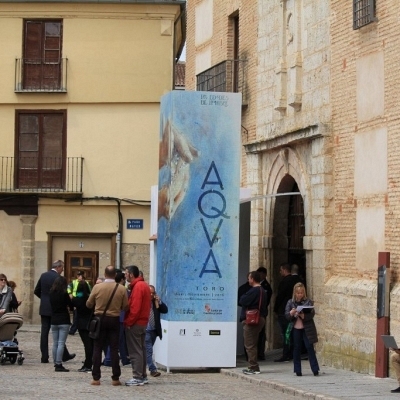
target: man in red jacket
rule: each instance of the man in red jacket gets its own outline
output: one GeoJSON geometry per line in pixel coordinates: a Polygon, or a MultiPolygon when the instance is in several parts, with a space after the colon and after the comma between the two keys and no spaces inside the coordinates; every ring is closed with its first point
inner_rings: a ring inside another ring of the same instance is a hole
{"type": "Polygon", "coordinates": [[[131,362],[133,374],[133,378],[125,382],[125,386],[141,386],[148,382],[146,368],[146,351],[145,342],[146,328],[148,324],[150,312],[151,300],[150,290],[149,286],[139,274],[139,270],[137,266],[128,266],[126,269],[126,280],[130,283],[129,288],[131,292],[129,299],[129,308],[125,315],[124,323],[127,346],[131,362]]]}

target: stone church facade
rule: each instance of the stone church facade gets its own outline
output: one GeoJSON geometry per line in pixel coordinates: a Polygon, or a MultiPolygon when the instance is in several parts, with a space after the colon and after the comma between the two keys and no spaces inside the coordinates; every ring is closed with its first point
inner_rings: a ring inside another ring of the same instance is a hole
{"type": "MultiPolygon", "coordinates": [[[[397,226],[398,158],[396,151],[398,117],[395,112],[397,89],[395,19],[400,6],[393,1],[390,14],[388,2],[370,2],[372,9],[365,8],[362,1],[346,1],[280,0],[252,2],[252,7],[241,1],[196,0],[188,3],[187,64],[186,89],[196,90],[196,78],[233,55],[229,50],[237,44],[236,59],[247,59],[246,88],[241,92],[246,101],[242,109],[242,136],[243,152],[241,185],[251,191],[251,196],[261,196],[251,203],[249,243],[249,270],[262,265],[267,267],[269,279],[276,290],[279,280],[279,264],[286,261],[298,263],[306,279],[309,296],[314,299],[317,311],[316,322],[319,333],[318,353],[322,363],[342,368],[371,373],[375,372],[376,306],[378,252],[391,252],[391,331],[394,335],[399,329],[397,274],[398,264],[397,226]],[[235,19],[239,29],[229,30],[235,19]],[[301,195],[275,196],[287,192],[301,195]]],[[[281,345],[275,319],[270,314],[267,333],[269,348],[275,348],[281,345]]]]}

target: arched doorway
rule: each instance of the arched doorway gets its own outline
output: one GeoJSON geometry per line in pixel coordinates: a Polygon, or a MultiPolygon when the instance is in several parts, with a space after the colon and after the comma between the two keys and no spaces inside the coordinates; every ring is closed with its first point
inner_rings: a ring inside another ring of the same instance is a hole
{"type": "MultiPolygon", "coordinates": [[[[279,266],[283,263],[297,264],[299,267],[299,274],[306,280],[306,253],[303,247],[303,239],[305,232],[304,203],[301,195],[293,195],[276,197],[275,202],[273,221],[272,268],[272,279],[275,296],[281,279],[279,272],[279,266]]],[[[286,174],[279,185],[277,193],[293,192],[299,192],[299,188],[297,183],[291,175],[286,174]]],[[[280,347],[282,343],[279,326],[274,323],[273,336],[274,348],[280,347]]]]}

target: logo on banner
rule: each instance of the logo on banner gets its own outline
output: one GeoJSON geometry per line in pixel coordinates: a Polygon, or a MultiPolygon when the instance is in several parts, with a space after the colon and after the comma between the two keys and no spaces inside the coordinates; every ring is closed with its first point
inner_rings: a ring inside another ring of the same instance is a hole
{"type": "Polygon", "coordinates": [[[193,336],[198,336],[196,337],[201,336],[201,331],[198,329],[197,329],[193,332],[193,336]]]}
{"type": "Polygon", "coordinates": [[[212,336],[219,336],[221,335],[221,331],[219,330],[209,330],[209,335],[212,336]]]}
{"type": "Polygon", "coordinates": [[[185,329],[180,329],[179,334],[181,336],[185,336],[185,329]]]}

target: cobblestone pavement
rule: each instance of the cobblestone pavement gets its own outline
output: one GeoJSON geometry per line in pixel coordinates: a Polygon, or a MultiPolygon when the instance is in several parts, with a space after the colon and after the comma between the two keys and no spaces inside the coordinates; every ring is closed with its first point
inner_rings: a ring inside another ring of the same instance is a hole
{"type": "MultiPolygon", "coordinates": [[[[85,400],[104,399],[130,399],[134,397],[138,399],[242,399],[261,399],[270,398],[276,400],[288,400],[294,398],[293,394],[287,394],[269,387],[263,387],[256,383],[208,370],[199,372],[177,371],[170,373],[162,372],[161,376],[157,378],[149,377],[150,384],[139,387],[112,387],[111,382],[111,368],[102,367],[102,378],[100,386],[91,386],[91,374],[76,372],[82,365],[84,356],[83,347],[78,334],[68,336],[67,345],[70,351],[77,354],[75,359],[63,364],[71,371],[67,373],[56,373],[52,363],[46,364],[40,364],[39,335],[38,328],[23,326],[18,333],[19,347],[24,353],[25,359],[22,365],[6,363],[0,366],[2,380],[0,392],[1,399],[54,399],[77,398],[85,400]]],[[[124,366],[122,370],[121,382],[131,378],[131,366],[124,366]]],[[[49,340],[49,346],[52,342],[50,333],[49,340]]]]}

